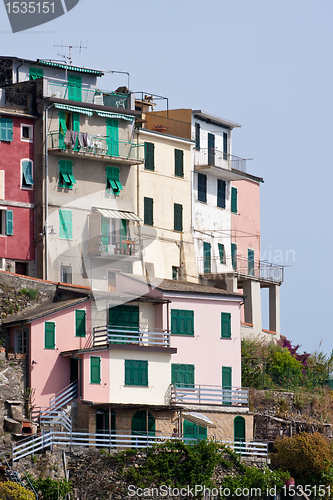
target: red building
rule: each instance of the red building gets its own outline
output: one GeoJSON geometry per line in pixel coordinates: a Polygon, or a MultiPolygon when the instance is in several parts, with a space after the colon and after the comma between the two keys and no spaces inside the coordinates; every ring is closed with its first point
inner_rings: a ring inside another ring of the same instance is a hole
{"type": "Polygon", "coordinates": [[[34,117],[26,114],[5,108],[0,108],[0,268],[9,271],[31,276],[35,276],[35,249],[34,216],[35,212],[34,199],[34,117]]]}

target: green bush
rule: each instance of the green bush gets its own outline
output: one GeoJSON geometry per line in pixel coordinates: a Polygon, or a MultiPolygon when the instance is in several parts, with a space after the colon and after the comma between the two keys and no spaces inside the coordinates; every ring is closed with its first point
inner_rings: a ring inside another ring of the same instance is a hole
{"type": "Polygon", "coordinates": [[[34,289],[29,289],[23,288],[20,290],[20,294],[22,295],[26,295],[31,299],[36,299],[38,295],[38,290],[34,289]]]}
{"type": "Polygon", "coordinates": [[[4,483],[0,483],[0,500],[35,500],[35,495],[31,491],[26,489],[20,485],[12,482],[6,482],[4,483]]]}
{"type": "Polygon", "coordinates": [[[66,481],[65,479],[53,479],[50,477],[35,479],[29,476],[30,481],[35,490],[42,493],[42,497],[38,497],[47,500],[56,500],[65,498],[66,494],[71,493],[71,483],[66,481]]]}

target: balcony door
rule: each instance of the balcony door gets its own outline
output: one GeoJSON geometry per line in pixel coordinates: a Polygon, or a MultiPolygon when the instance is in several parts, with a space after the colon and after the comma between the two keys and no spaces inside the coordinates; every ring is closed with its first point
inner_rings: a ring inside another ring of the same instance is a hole
{"type": "Polygon", "coordinates": [[[111,336],[111,342],[121,344],[128,343],[132,340],[137,343],[138,339],[139,333],[139,306],[121,305],[109,308],[108,317],[108,329],[113,338],[111,336]]]}
{"type": "Polygon", "coordinates": [[[211,244],[207,242],[204,242],[203,245],[203,254],[204,272],[205,274],[210,273],[211,273],[211,244]]]}
{"type": "Polygon", "coordinates": [[[213,166],[215,165],[215,135],[210,133],[208,133],[208,165],[213,166]]]}
{"type": "Polygon", "coordinates": [[[119,155],[119,120],[115,119],[107,119],[107,124],[106,128],[107,132],[107,144],[108,154],[109,156],[118,157],[119,155]]]}

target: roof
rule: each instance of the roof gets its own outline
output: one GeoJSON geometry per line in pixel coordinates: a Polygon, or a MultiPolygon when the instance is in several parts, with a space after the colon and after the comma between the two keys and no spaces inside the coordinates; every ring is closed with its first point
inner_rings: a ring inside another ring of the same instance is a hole
{"type": "Polygon", "coordinates": [[[89,68],[73,66],[68,64],[50,60],[36,59],[38,60],[32,60],[20,58],[13,56],[1,56],[0,59],[5,59],[25,63],[42,66],[49,66],[62,69],[66,69],[69,71],[93,74],[97,76],[102,76],[105,74],[101,70],[89,69],[89,68]]]}
{"type": "Polygon", "coordinates": [[[231,129],[242,126],[239,123],[230,121],[230,120],[225,119],[204,111],[200,110],[192,110],[192,115],[195,116],[200,119],[209,123],[213,123],[220,126],[226,127],[231,129]]]}
{"type": "Polygon", "coordinates": [[[0,111],[0,115],[7,115],[21,117],[23,118],[36,119],[37,117],[33,115],[26,113],[25,114],[22,110],[18,110],[11,108],[2,108],[1,106],[0,111]]]}
{"type": "Polygon", "coordinates": [[[29,323],[35,320],[52,314],[60,311],[67,308],[75,306],[90,300],[89,298],[85,297],[84,298],[55,302],[51,302],[43,303],[32,308],[28,308],[23,311],[13,315],[9,318],[3,321],[3,324],[8,326],[14,324],[23,322],[25,323],[29,323]]]}

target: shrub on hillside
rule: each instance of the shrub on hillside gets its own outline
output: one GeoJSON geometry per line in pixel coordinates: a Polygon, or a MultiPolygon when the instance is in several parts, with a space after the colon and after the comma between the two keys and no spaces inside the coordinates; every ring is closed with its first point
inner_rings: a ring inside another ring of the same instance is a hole
{"type": "Polygon", "coordinates": [[[12,482],[6,482],[4,483],[0,483],[0,500],[35,500],[35,495],[30,491],[26,489],[22,486],[12,482]]]}

